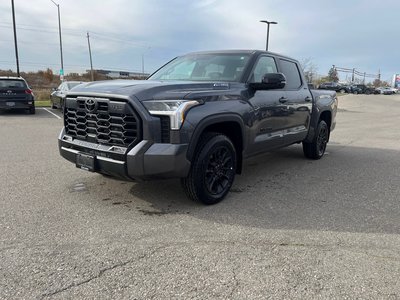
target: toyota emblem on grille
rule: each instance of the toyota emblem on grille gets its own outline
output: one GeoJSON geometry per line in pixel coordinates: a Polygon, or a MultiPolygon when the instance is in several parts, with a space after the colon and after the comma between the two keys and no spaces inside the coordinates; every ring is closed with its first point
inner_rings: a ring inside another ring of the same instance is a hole
{"type": "Polygon", "coordinates": [[[95,111],[97,107],[97,102],[93,99],[89,98],[85,100],[85,107],[88,112],[93,112],[95,111]]]}

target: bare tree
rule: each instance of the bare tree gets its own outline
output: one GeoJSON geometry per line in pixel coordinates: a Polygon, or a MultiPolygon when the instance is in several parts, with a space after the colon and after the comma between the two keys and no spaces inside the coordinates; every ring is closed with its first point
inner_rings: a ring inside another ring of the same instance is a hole
{"type": "Polygon", "coordinates": [[[301,59],[300,63],[304,74],[308,83],[313,83],[317,78],[317,65],[313,62],[312,58],[306,58],[302,60],[301,59]]]}

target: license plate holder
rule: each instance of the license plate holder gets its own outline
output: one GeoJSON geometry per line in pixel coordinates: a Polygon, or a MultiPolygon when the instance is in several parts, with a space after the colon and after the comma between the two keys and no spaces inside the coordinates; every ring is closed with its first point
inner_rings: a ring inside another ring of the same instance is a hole
{"type": "Polygon", "coordinates": [[[95,170],[95,158],[94,156],[81,153],[78,153],[76,157],[76,167],[87,171],[94,172],[95,170]]]}

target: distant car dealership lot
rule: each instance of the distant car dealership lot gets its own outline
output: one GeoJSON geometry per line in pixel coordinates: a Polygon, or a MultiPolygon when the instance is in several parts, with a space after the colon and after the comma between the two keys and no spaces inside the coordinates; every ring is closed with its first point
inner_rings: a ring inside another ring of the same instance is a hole
{"type": "Polygon", "coordinates": [[[9,111],[0,113],[0,243],[0,299],[33,298],[55,299],[108,298],[168,299],[173,298],[225,299],[302,298],[367,298],[396,299],[400,294],[398,280],[400,273],[400,222],[399,190],[400,148],[400,95],[346,95],[339,98],[338,121],[325,157],[318,161],[303,160],[301,146],[297,145],[245,161],[243,175],[236,178],[231,192],[223,203],[205,208],[188,200],[175,181],[137,182],[118,181],[77,169],[59,156],[56,140],[63,123],[59,110],[37,108],[35,115],[9,111]]]}

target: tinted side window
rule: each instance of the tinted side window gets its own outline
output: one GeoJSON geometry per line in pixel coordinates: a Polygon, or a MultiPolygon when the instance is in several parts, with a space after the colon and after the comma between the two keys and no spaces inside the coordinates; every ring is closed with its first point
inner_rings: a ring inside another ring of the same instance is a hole
{"type": "Polygon", "coordinates": [[[286,89],[299,89],[302,84],[301,79],[297,65],[293,62],[288,61],[280,59],[280,64],[282,71],[282,72],[285,76],[287,81],[286,85],[286,89]]]}
{"type": "Polygon", "coordinates": [[[277,73],[277,69],[275,61],[272,57],[271,57],[264,56],[260,57],[255,67],[250,79],[250,82],[261,82],[263,76],[268,73],[277,73]]]}

